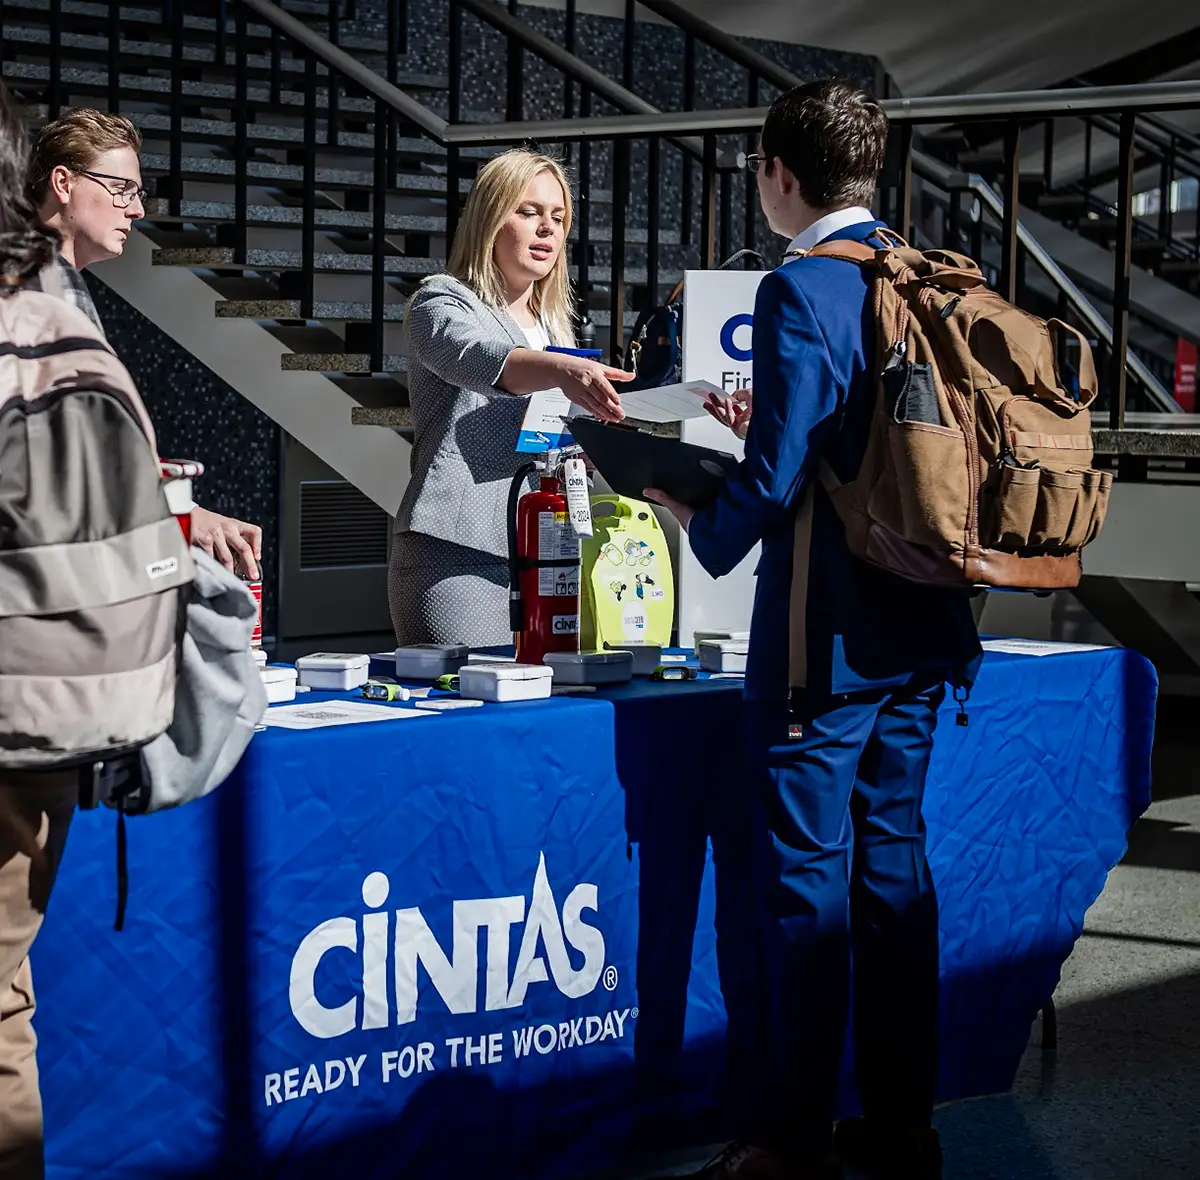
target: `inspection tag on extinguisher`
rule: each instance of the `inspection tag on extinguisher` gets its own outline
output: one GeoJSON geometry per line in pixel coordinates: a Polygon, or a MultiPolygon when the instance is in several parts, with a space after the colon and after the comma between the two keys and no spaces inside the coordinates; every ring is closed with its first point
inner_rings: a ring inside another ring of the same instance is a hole
{"type": "Polygon", "coordinates": [[[563,478],[571,525],[577,537],[589,537],[593,536],[593,528],[586,466],[581,458],[568,458],[563,465],[563,478]]]}

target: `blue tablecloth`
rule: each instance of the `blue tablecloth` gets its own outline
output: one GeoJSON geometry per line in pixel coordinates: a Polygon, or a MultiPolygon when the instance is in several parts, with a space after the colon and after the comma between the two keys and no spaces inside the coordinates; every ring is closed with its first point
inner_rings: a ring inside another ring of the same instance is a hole
{"type": "MultiPolygon", "coordinates": [[[[114,815],[79,814],[34,961],[51,1179],[313,1176],[547,1178],[601,1164],[623,1148],[639,1112],[675,1089],[690,1111],[719,1111],[725,1024],[714,924],[732,1008],[748,997],[746,901],[738,868],[747,846],[740,802],[740,686],[730,681],[635,686],[596,696],[487,707],[420,720],[257,735],[235,778],[205,802],[129,823],[132,894],[126,932],[114,934],[114,815]]],[[[942,1095],[950,1099],[1009,1087],[1030,1028],[1148,797],[1156,679],[1143,659],[1121,650],[1038,657],[987,656],[965,729],[943,717],[925,806],[942,919],[942,1095]]]]}

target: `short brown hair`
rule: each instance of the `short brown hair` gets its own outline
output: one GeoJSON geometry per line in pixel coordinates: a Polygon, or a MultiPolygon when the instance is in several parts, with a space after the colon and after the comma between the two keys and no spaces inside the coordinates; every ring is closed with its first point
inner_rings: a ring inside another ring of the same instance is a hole
{"type": "Polygon", "coordinates": [[[77,108],[67,112],[41,129],[31,153],[27,184],[28,197],[37,205],[44,199],[51,174],[56,167],[63,166],[75,172],[87,171],[93,167],[98,157],[109,150],[127,147],[140,152],[142,141],[140,133],[131,121],[123,116],[88,108],[77,108]]]}
{"type": "Polygon", "coordinates": [[[870,204],[885,154],[889,122],[881,106],[869,93],[843,80],[823,80],[798,86],[778,97],[771,105],[760,136],[768,174],[777,158],[794,174],[804,201],[816,210],[870,204]]]}

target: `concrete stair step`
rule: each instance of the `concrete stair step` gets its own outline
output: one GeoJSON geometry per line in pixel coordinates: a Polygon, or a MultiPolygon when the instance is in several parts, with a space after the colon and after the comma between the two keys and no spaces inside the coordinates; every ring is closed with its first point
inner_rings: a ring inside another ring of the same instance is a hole
{"type": "MultiPolygon", "coordinates": [[[[244,263],[234,262],[234,249],[230,247],[166,247],[158,250],[154,257],[154,265],[171,265],[202,269],[288,271],[302,269],[302,255],[299,251],[249,249],[244,263]]],[[[314,269],[324,273],[371,273],[372,259],[370,254],[319,252],[314,256],[314,269]]],[[[445,266],[444,259],[395,255],[388,255],[384,261],[385,274],[397,276],[424,276],[440,272],[445,266]]],[[[589,270],[589,281],[602,286],[611,281],[611,267],[595,264],[589,270]]],[[[647,279],[646,268],[626,268],[625,281],[633,285],[644,285],[647,279]]],[[[660,276],[660,284],[665,287],[674,280],[668,271],[660,276]]]]}
{"type": "MultiPolygon", "coordinates": [[[[237,96],[233,82],[185,80],[182,85],[185,98],[210,99],[214,104],[227,103],[232,106],[237,96]]],[[[120,74],[121,95],[142,94],[170,99],[171,79],[160,76],[133,74],[120,74]]],[[[61,71],[61,82],[70,90],[86,90],[108,94],[108,70],[67,67],[61,71]]],[[[301,115],[306,97],[302,90],[281,90],[279,105],[271,100],[270,88],[257,83],[246,88],[250,107],[298,108],[301,115]]],[[[4,60],[1,75],[10,82],[49,82],[49,66],[41,63],[4,60]]],[[[407,91],[445,91],[449,85],[447,77],[405,70],[398,74],[397,87],[407,91]]],[[[342,96],[338,99],[342,115],[371,114],[374,110],[374,100],[342,96]]],[[[320,85],[317,90],[318,111],[327,109],[328,96],[327,87],[320,85]]]]}
{"type": "Polygon", "coordinates": [[[407,371],[407,356],[391,354],[383,356],[383,369],[372,369],[368,353],[308,353],[294,352],[282,354],[281,366],[284,371],[318,372],[327,374],[368,375],[381,372],[386,374],[403,373],[407,371]]]}
{"type": "MultiPolygon", "coordinates": [[[[149,198],[146,204],[147,221],[165,228],[192,223],[230,225],[236,220],[234,202],[191,200],[182,201],[180,215],[169,214],[169,202],[164,198],[149,198]]],[[[303,224],[303,209],[300,205],[255,204],[246,206],[249,225],[299,227],[303,224]]],[[[336,208],[317,208],[314,222],[318,229],[347,229],[371,231],[375,225],[372,211],[355,211],[336,208]]],[[[440,236],[445,234],[445,218],[440,216],[387,213],[385,222],[388,233],[426,234],[440,236]]],[[[610,245],[612,241],[612,226],[594,225],[590,228],[590,240],[593,245],[610,245]]],[[[625,231],[626,244],[646,245],[649,232],[643,227],[631,227],[625,231]]],[[[660,245],[679,246],[678,232],[660,232],[660,245]]],[[[574,226],[568,240],[575,243],[580,239],[574,226]]]]}

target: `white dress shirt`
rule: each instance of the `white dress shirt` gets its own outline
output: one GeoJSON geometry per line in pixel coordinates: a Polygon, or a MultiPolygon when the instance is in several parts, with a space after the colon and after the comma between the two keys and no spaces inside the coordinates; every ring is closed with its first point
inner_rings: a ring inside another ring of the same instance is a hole
{"type": "Polygon", "coordinates": [[[834,211],[819,219],[794,238],[785,253],[785,257],[795,257],[806,253],[819,243],[845,228],[866,222],[873,222],[879,219],[866,207],[855,206],[834,211]]]}

